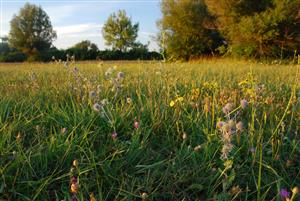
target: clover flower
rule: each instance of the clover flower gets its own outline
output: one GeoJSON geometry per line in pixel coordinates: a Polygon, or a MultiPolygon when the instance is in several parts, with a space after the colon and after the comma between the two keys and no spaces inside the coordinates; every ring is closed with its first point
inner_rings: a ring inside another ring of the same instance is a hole
{"type": "Polygon", "coordinates": [[[99,112],[101,110],[102,106],[100,104],[96,103],[93,105],[93,110],[97,112],[99,112]]]}
{"type": "Polygon", "coordinates": [[[227,103],[222,109],[223,113],[227,115],[228,113],[229,115],[229,113],[232,109],[233,107],[231,103],[227,103]]]}
{"type": "Polygon", "coordinates": [[[236,125],[237,132],[238,131],[242,131],[243,129],[243,124],[240,120],[236,125]]]}
{"type": "Polygon", "coordinates": [[[119,79],[123,79],[125,77],[125,73],[123,72],[118,72],[117,77],[119,79]]]}
{"type": "Polygon", "coordinates": [[[115,130],[111,135],[111,136],[114,141],[117,137],[118,135],[115,130]]]}
{"type": "Polygon", "coordinates": [[[135,129],[138,129],[139,127],[139,122],[135,120],[133,125],[135,129]]]}
{"type": "Polygon", "coordinates": [[[243,98],[240,102],[242,109],[246,109],[248,105],[248,104],[247,100],[244,99],[243,98]]]}
{"type": "Polygon", "coordinates": [[[96,97],[97,93],[94,91],[90,91],[89,93],[89,97],[92,99],[96,97]]]}

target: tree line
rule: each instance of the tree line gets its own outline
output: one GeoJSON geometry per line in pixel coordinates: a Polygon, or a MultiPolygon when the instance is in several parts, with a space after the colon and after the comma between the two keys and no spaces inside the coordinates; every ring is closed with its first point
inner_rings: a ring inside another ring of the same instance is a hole
{"type": "Polygon", "coordinates": [[[82,41],[65,50],[54,47],[53,42],[57,36],[55,31],[52,26],[50,19],[46,12],[39,6],[33,4],[27,3],[20,10],[18,15],[14,15],[10,23],[10,31],[8,37],[1,38],[0,49],[0,62],[38,61],[65,60],[70,55],[77,60],[93,60],[97,59],[104,60],[134,60],[138,59],[147,60],[157,60],[162,58],[161,54],[157,52],[148,50],[149,43],[144,45],[136,40],[138,35],[139,25],[138,23],[132,24],[131,18],[127,16],[125,11],[121,10],[116,13],[111,14],[104,25],[102,32],[106,45],[110,46],[112,49],[100,50],[98,49],[97,45],[88,40],[82,41]]]}
{"type": "Polygon", "coordinates": [[[57,37],[46,12],[39,6],[27,3],[20,10],[18,15],[14,15],[10,23],[11,27],[8,37],[2,39],[0,46],[0,61],[48,61],[53,58],[64,59],[67,55],[72,55],[78,60],[107,59],[111,60],[120,59],[153,59],[186,60],[195,59],[204,55],[221,56],[231,56],[253,58],[278,58],[282,59],[298,55],[300,50],[300,0],[162,0],[160,4],[162,18],[156,22],[160,31],[157,35],[156,40],[160,48],[160,53],[148,51],[148,44],[143,44],[137,41],[139,23],[133,23],[124,10],[111,14],[103,26],[102,33],[106,45],[112,48],[101,52],[97,46],[88,40],[82,41],[65,50],[59,50],[51,44],[57,37]]]}

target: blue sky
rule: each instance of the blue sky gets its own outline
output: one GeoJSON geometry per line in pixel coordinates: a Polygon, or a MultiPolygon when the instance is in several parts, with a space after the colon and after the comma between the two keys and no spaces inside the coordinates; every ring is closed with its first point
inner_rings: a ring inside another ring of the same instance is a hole
{"type": "Polygon", "coordinates": [[[42,8],[46,11],[50,18],[54,29],[57,33],[57,38],[53,45],[59,48],[66,48],[71,46],[78,42],[88,39],[97,44],[100,49],[108,48],[103,39],[101,30],[103,25],[110,14],[119,10],[120,9],[124,9],[131,18],[133,23],[138,22],[139,24],[139,32],[138,41],[139,41],[145,44],[150,41],[149,49],[152,50],[158,49],[156,42],[152,38],[158,31],[156,25],[156,21],[161,18],[161,15],[158,0],[86,0],[35,0],[28,1],[16,0],[0,0],[2,5],[1,14],[1,36],[8,34],[10,27],[9,23],[13,15],[18,13],[19,9],[27,2],[42,6],[42,8]]]}

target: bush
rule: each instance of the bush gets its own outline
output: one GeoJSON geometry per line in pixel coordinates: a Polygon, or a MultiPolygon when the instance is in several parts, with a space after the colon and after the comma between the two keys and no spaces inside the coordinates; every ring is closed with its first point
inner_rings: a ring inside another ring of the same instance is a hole
{"type": "Polygon", "coordinates": [[[27,57],[24,53],[18,52],[9,52],[11,53],[5,54],[0,55],[0,62],[22,62],[26,60],[27,58],[27,57]]]}

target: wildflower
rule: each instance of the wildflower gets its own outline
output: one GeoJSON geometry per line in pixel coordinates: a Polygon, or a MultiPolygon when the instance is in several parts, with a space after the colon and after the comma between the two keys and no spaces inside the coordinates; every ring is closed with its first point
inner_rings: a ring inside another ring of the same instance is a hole
{"type": "Polygon", "coordinates": [[[90,201],[97,201],[96,198],[95,198],[93,193],[90,193],[89,197],[90,195],[90,201]]]}
{"type": "Polygon", "coordinates": [[[169,107],[173,107],[175,104],[176,103],[172,100],[169,105],[171,106],[169,107]]]}
{"type": "Polygon", "coordinates": [[[218,121],[220,122],[217,122],[216,127],[219,129],[221,129],[226,123],[222,121],[218,121]]]}
{"type": "Polygon", "coordinates": [[[182,138],[184,140],[188,139],[187,138],[187,134],[184,132],[183,131],[182,138]]]}
{"type": "Polygon", "coordinates": [[[230,129],[234,129],[235,125],[235,122],[233,120],[229,120],[227,124],[228,124],[229,128],[230,129]]]}
{"type": "Polygon", "coordinates": [[[131,104],[132,103],[132,99],[128,97],[126,100],[128,104],[131,104]]]}
{"type": "Polygon", "coordinates": [[[78,167],[78,161],[77,160],[73,160],[72,164],[74,167],[78,167]]]}
{"type": "Polygon", "coordinates": [[[105,73],[105,77],[108,77],[112,74],[113,70],[112,68],[108,68],[105,73]]]}
{"type": "Polygon", "coordinates": [[[201,145],[196,145],[198,146],[194,147],[194,151],[197,152],[201,149],[201,145]]]}
{"type": "Polygon", "coordinates": [[[114,141],[117,137],[118,135],[115,130],[111,135],[111,136],[114,141]]]}
{"type": "Polygon", "coordinates": [[[64,134],[68,133],[67,132],[67,128],[65,127],[61,129],[61,133],[64,134]]]}
{"type": "Polygon", "coordinates": [[[237,132],[238,131],[242,131],[243,129],[243,124],[240,120],[236,125],[237,132]]]}
{"type": "Polygon", "coordinates": [[[73,72],[75,74],[77,74],[79,71],[80,70],[76,67],[74,67],[73,72]]]}
{"type": "Polygon", "coordinates": [[[237,186],[233,186],[230,191],[232,195],[235,195],[241,192],[242,190],[239,186],[238,184],[237,186]]]}
{"type": "Polygon", "coordinates": [[[38,125],[36,125],[35,128],[37,132],[40,132],[41,131],[41,127],[38,125]]]}
{"type": "Polygon", "coordinates": [[[52,60],[55,60],[55,56],[52,56],[52,60]]]}
{"type": "Polygon", "coordinates": [[[285,189],[281,189],[280,192],[280,196],[282,200],[285,200],[289,198],[289,194],[291,194],[285,189]]]}
{"type": "Polygon", "coordinates": [[[297,186],[292,189],[292,193],[295,194],[299,193],[299,188],[297,186]]]}
{"type": "Polygon", "coordinates": [[[96,95],[97,95],[95,91],[90,91],[89,93],[89,97],[92,99],[96,97],[96,95]]]}
{"type": "Polygon", "coordinates": [[[174,101],[177,102],[181,102],[185,99],[183,97],[179,97],[174,101]]]}
{"type": "Polygon", "coordinates": [[[247,100],[244,99],[243,98],[240,102],[242,109],[246,109],[248,105],[248,104],[247,100]]]}
{"type": "Polygon", "coordinates": [[[230,143],[225,143],[222,148],[222,150],[221,159],[224,160],[228,159],[229,155],[229,154],[231,151],[233,147],[234,146],[230,143]]]}
{"type": "Polygon", "coordinates": [[[99,112],[101,110],[102,106],[100,104],[96,103],[93,105],[93,110],[97,112],[99,112]]]}
{"type": "Polygon", "coordinates": [[[119,79],[123,79],[125,76],[124,72],[118,72],[117,77],[119,79]]]}
{"type": "Polygon", "coordinates": [[[70,189],[72,193],[77,193],[79,188],[77,181],[76,182],[72,182],[71,185],[70,189]]]}
{"type": "Polygon", "coordinates": [[[139,122],[135,120],[133,126],[134,124],[134,128],[137,129],[139,128],[139,122]]]}
{"type": "Polygon", "coordinates": [[[231,103],[227,103],[222,109],[223,113],[227,115],[228,114],[230,114],[228,113],[232,110],[232,106],[233,107],[231,103]]]}
{"type": "Polygon", "coordinates": [[[37,80],[37,76],[36,73],[32,72],[34,73],[31,73],[30,77],[32,81],[36,81],[37,80]]]}
{"type": "Polygon", "coordinates": [[[147,199],[148,198],[148,194],[145,192],[144,191],[141,195],[142,200],[143,199],[147,199]]]}
{"type": "Polygon", "coordinates": [[[16,141],[19,142],[21,141],[22,137],[21,133],[19,131],[16,137],[16,141]]]}
{"type": "Polygon", "coordinates": [[[104,106],[108,104],[109,103],[108,99],[104,99],[102,100],[101,101],[101,105],[104,106]]]}

